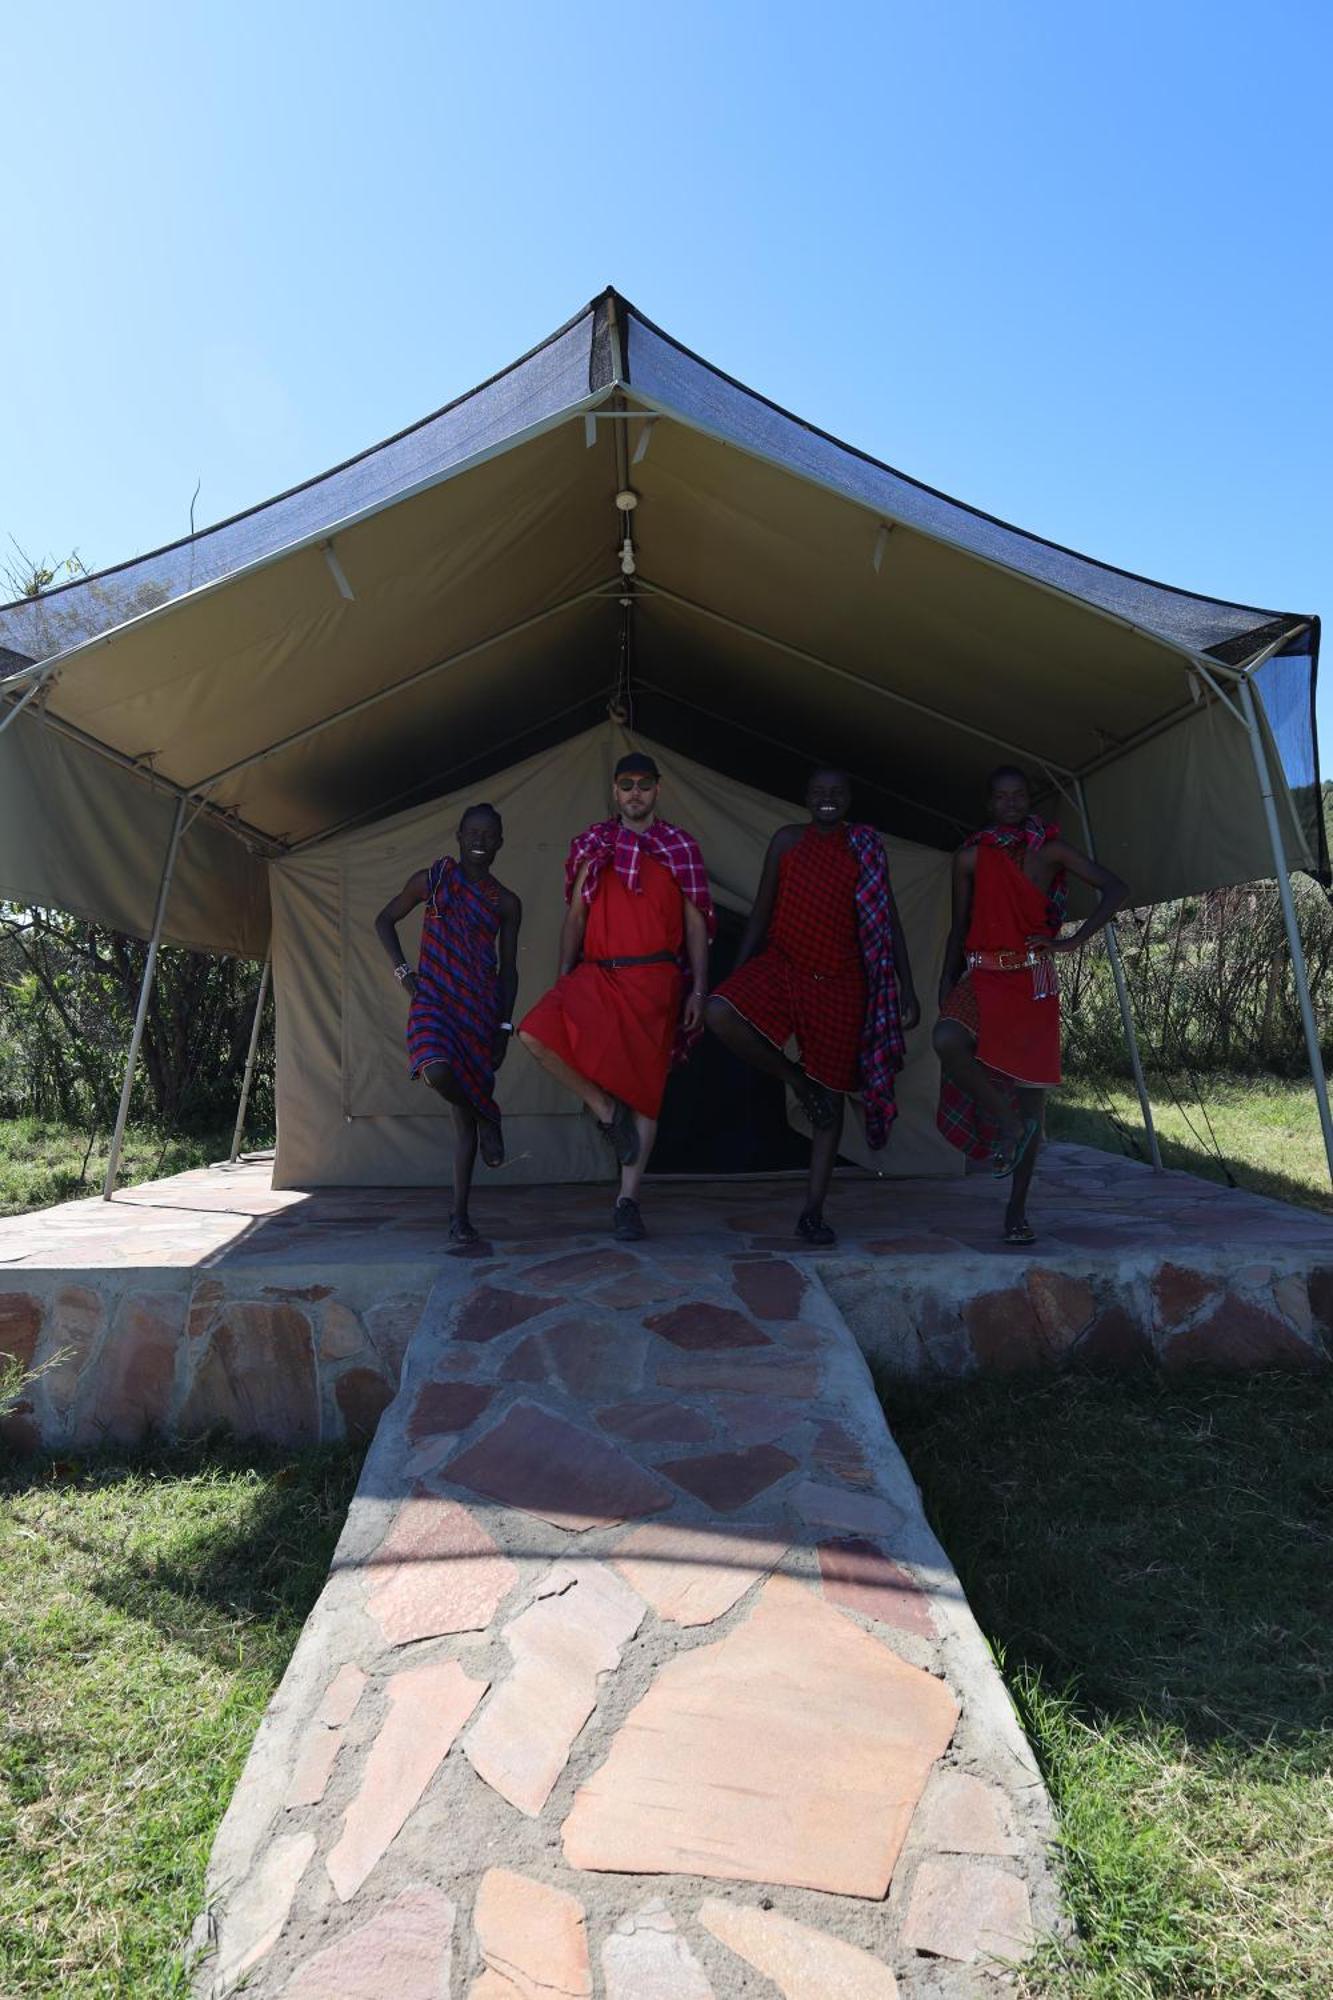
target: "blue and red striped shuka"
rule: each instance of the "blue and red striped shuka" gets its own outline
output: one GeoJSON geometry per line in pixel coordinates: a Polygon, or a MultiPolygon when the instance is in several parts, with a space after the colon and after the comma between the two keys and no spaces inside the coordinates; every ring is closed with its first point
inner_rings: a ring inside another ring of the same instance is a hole
{"type": "Polygon", "coordinates": [[[488,875],[472,883],[453,858],[445,856],[429,869],[429,894],[423,919],[416,982],[407,1024],[407,1045],[413,1078],[429,1063],[441,1061],[449,1066],[473,1109],[482,1117],[497,1123],[501,1115],[492,1095],[494,1082],[493,1053],[499,1022],[499,989],[495,940],[500,925],[499,884],[488,875]]]}

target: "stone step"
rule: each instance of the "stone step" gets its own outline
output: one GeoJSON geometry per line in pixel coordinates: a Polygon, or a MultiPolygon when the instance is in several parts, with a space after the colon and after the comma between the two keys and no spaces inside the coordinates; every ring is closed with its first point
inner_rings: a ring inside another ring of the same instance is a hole
{"type": "Polygon", "coordinates": [[[829,2000],[1002,1992],[1036,1936],[1058,1923],[1047,1799],[1013,1709],[884,1419],[856,1340],[816,1274],[775,1253],[711,1254],[651,1245],[446,1262],[408,1349],[399,1393],[381,1421],[325,1587],[262,1726],[214,1847],[194,1978],[197,1993],[305,2000],[508,2000],[508,1995],[700,2000],[769,1993],[829,2000]]]}

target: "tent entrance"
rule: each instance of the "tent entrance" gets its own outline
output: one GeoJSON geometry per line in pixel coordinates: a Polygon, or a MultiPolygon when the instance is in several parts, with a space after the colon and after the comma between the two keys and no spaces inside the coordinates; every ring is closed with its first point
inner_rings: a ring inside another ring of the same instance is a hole
{"type": "MultiPolygon", "coordinates": [[[[696,1046],[687,1065],[669,1078],[650,1170],[653,1174],[698,1174],[713,1177],[805,1169],[809,1159],[809,1140],[787,1124],[782,1084],[741,1062],[707,1033],[696,1046]]],[[[733,969],[745,920],[732,910],[719,909],[717,935],[710,957],[710,980],[715,984],[733,969]]]]}

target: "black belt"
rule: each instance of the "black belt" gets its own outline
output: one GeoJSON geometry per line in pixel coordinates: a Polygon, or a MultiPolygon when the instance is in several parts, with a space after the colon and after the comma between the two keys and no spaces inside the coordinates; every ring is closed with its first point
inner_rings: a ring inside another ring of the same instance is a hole
{"type": "Polygon", "coordinates": [[[674,965],[678,962],[676,954],[670,951],[661,951],[653,954],[592,959],[584,961],[602,969],[618,969],[646,965],[669,963],[674,965]]]}

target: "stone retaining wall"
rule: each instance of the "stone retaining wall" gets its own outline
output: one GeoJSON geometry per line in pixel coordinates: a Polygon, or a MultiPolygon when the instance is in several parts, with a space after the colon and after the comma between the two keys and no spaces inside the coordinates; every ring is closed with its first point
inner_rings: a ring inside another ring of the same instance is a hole
{"type": "Polygon", "coordinates": [[[19,1453],[48,1448],[81,1452],[105,1444],[136,1445],[152,1433],[184,1438],[219,1431],[294,1447],[370,1435],[397,1388],[405,1348],[421,1316],[431,1275],[420,1266],[340,1271],[338,1287],[309,1280],[309,1265],[286,1281],[268,1265],[261,1270],[83,1272],[75,1283],[60,1273],[23,1272],[23,1288],[0,1290],[0,1356],[12,1357],[33,1374],[11,1415],[0,1420],[0,1440],[19,1453]]]}
{"type": "Polygon", "coordinates": [[[1327,1366],[1333,1355],[1333,1268],[1293,1264],[1237,1264],[1207,1250],[1188,1263],[1148,1257],[1104,1261],[1091,1268],[1086,1260],[1014,1265],[999,1257],[943,1259],[909,1265],[902,1259],[852,1257],[821,1261],[820,1274],[871,1363],[892,1376],[958,1378],[979,1374],[1014,1374],[1066,1366],[1118,1371],[1153,1364],[1172,1374],[1198,1368],[1237,1372],[1268,1368],[1308,1371],[1327,1366]]]}

